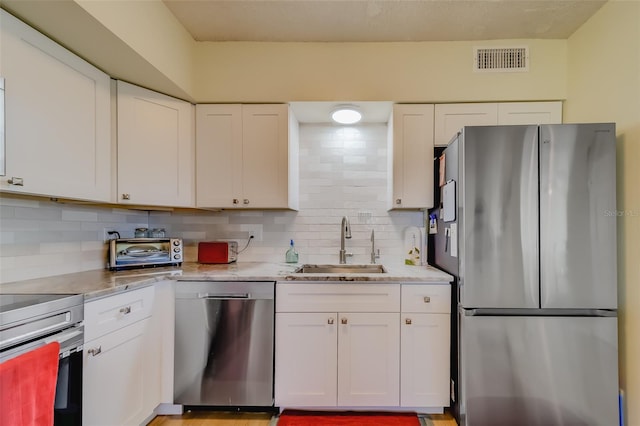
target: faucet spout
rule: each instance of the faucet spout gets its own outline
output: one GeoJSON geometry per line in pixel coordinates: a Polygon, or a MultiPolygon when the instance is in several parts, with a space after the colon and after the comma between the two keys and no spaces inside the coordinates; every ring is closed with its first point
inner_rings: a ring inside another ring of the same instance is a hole
{"type": "Polygon", "coordinates": [[[372,228],[370,240],[371,240],[371,264],[376,264],[376,259],[380,258],[379,249],[376,253],[375,242],[375,234],[373,229],[372,228]]]}
{"type": "Polygon", "coordinates": [[[341,245],[339,253],[339,260],[340,264],[346,264],[346,257],[353,255],[350,253],[346,253],[345,246],[345,239],[351,239],[351,229],[349,219],[345,216],[343,216],[341,224],[341,245]]]}

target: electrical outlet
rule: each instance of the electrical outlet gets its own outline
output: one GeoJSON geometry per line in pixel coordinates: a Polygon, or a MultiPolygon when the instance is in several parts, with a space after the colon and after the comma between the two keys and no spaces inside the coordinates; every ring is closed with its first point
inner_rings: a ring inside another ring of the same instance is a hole
{"type": "Polygon", "coordinates": [[[247,231],[248,235],[246,237],[251,239],[255,242],[256,241],[261,241],[262,239],[262,234],[261,230],[252,229],[247,231]]]}
{"type": "Polygon", "coordinates": [[[114,233],[119,231],[113,228],[103,228],[103,241],[106,242],[109,240],[116,238],[119,236],[114,233]]]}

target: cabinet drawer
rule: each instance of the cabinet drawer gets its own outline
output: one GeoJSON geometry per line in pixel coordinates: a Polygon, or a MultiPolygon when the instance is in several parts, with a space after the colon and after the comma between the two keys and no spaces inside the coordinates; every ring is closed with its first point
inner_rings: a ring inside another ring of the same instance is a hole
{"type": "Polygon", "coordinates": [[[400,284],[366,284],[362,283],[354,284],[335,283],[328,284],[299,283],[295,284],[276,284],[276,312],[399,312],[400,304],[400,284]]]}
{"type": "Polygon", "coordinates": [[[402,285],[401,294],[401,304],[402,312],[429,313],[450,313],[451,307],[450,292],[452,288],[448,285],[402,285]]]}
{"type": "Polygon", "coordinates": [[[154,286],[147,287],[107,297],[86,303],[84,312],[85,322],[85,343],[94,339],[151,316],[154,294],[154,286]]]}

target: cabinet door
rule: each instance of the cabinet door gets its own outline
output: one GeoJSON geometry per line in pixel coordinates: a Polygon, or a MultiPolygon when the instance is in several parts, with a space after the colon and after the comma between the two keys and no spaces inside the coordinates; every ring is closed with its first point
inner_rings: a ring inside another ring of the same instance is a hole
{"type": "Polygon", "coordinates": [[[562,102],[556,101],[554,102],[524,102],[502,103],[498,104],[498,124],[503,125],[549,124],[562,124],[562,102]]]}
{"type": "Polygon", "coordinates": [[[0,177],[1,191],[75,199],[109,202],[111,195],[111,140],[110,77],[104,73],[4,11],[0,11],[0,76],[5,77],[6,159],[6,176],[0,177]]]}
{"type": "Polygon", "coordinates": [[[399,402],[400,340],[399,313],[339,313],[338,348],[338,406],[398,406],[399,402]]]}
{"type": "Polygon", "coordinates": [[[117,89],[118,119],[118,202],[125,204],[194,207],[194,107],[189,103],[155,92],[123,82],[118,81],[117,89]]]}
{"type": "Polygon", "coordinates": [[[145,411],[144,402],[144,393],[147,386],[144,372],[146,351],[145,344],[145,331],[150,319],[146,319],[96,339],[85,344],[83,370],[83,424],[92,426],[103,425],[107,426],[118,425],[138,425],[152,413],[145,411]]]}
{"type": "Polygon", "coordinates": [[[467,126],[494,125],[498,125],[498,107],[496,103],[465,103],[461,104],[439,104],[435,106],[435,146],[447,146],[450,141],[462,127],[467,126]]]}
{"type": "Polygon", "coordinates": [[[429,314],[403,313],[401,320],[401,393],[400,405],[404,407],[444,407],[449,406],[450,349],[450,314],[429,314]]]}
{"type": "Polygon", "coordinates": [[[196,207],[239,207],[242,200],[242,140],[243,136],[242,127],[242,105],[238,104],[221,105],[207,104],[196,105],[196,207]]]}
{"type": "Polygon", "coordinates": [[[336,329],[338,321],[335,313],[277,313],[276,317],[275,336],[275,405],[280,407],[295,406],[335,406],[337,402],[337,340],[336,329]]]}
{"type": "Polygon", "coordinates": [[[425,209],[433,206],[433,163],[434,159],[433,132],[433,119],[434,109],[433,105],[408,105],[396,104],[393,109],[392,130],[392,140],[389,146],[389,188],[391,192],[389,198],[391,209],[425,209]]]}
{"type": "Polygon", "coordinates": [[[242,194],[241,207],[250,208],[288,208],[289,196],[289,117],[288,104],[274,104],[272,105],[243,105],[243,141],[242,194]]]}

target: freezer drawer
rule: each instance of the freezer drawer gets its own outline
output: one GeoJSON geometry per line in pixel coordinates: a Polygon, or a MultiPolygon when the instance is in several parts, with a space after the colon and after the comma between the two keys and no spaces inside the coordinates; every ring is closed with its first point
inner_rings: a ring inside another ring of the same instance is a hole
{"type": "Polygon", "coordinates": [[[618,425],[617,317],[559,317],[465,316],[463,311],[460,317],[460,426],[505,425],[534,426],[597,426],[618,425]]]}

